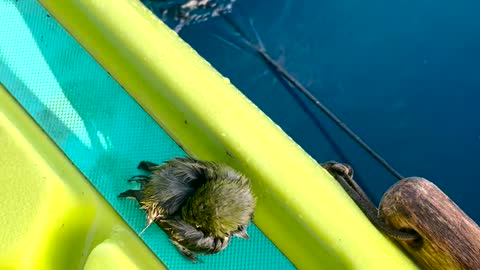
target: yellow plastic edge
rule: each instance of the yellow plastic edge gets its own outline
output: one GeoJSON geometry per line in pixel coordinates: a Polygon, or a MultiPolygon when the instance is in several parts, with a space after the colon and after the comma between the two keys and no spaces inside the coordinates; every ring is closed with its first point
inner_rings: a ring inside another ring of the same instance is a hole
{"type": "Polygon", "coordinates": [[[2,181],[0,210],[2,214],[0,221],[0,269],[46,269],[99,269],[103,270],[114,269],[167,269],[135,233],[103,198],[80,172],[0,83],[0,141],[2,145],[0,152],[0,173],[2,181]]]}
{"type": "Polygon", "coordinates": [[[270,240],[300,269],[337,269],[341,265],[346,269],[418,269],[416,265],[395,245],[376,230],[330,175],[322,168],[263,113],[188,45],[137,0],[62,0],[38,0],[50,13],[119,83],[163,128],[188,154],[202,159],[219,161],[229,164],[246,174],[252,179],[258,200],[255,223],[270,240]]]}

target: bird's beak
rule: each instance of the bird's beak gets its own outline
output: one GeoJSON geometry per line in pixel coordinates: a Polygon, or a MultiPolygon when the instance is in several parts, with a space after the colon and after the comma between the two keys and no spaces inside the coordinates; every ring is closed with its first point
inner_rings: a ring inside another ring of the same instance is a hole
{"type": "Polygon", "coordinates": [[[240,238],[246,239],[250,239],[250,237],[246,231],[247,230],[242,230],[240,231],[235,233],[234,235],[240,238]]]}

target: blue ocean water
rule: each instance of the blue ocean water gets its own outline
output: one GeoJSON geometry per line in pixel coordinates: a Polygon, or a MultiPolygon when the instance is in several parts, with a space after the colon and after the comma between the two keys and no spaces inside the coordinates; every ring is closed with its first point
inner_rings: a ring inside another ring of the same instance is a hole
{"type": "MultiPolygon", "coordinates": [[[[480,222],[479,185],[476,169],[480,164],[480,34],[480,2],[470,0],[448,1],[357,1],[353,0],[323,1],[306,0],[301,2],[290,0],[267,1],[237,0],[231,16],[249,32],[248,18],[251,18],[269,53],[311,91],[332,111],[404,176],[422,176],[435,183],[475,221],[480,222]]],[[[187,27],[179,33],[193,47],[277,123],[298,143],[319,162],[334,160],[350,163],[355,169],[357,179],[378,204],[383,194],[396,180],[302,96],[285,88],[258,57],[233,48],[211,37],[212,32],[234,42],[234,37],[222,25],[226,24],[220,17],[207,22],[187,27]]]]}

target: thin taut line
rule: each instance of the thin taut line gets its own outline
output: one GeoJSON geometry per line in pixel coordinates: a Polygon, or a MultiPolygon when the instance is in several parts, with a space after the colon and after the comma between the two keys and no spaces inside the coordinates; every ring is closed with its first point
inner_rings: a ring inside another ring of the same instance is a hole
{"type": "Polygon", "coordinates": [[[384,159],[371,148],[354,132],[323,104],[307,89],[287,71],[268,55],[264,46],[260,39],[258,34],[253,26],[252,22],[250,21],[252,27],[258,40],[259,46],[256,46],[248,40],[245,34],[235,22],[226,16],[223,16],[224,20],[241,36],[244,42],[251,48],[255,50],[260,57],[264,59],[266,63],[276,70],[290,83],[299,90],[331,119],[337,125],[350,137],[355,141],[368,153],[384,167],[388,171],[399,180],[405,178],[397,171],[384,159]]]}

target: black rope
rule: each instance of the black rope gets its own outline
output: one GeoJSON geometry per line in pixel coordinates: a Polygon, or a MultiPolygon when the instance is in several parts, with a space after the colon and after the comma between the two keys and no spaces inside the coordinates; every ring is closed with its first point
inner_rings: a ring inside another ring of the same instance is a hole
{"type": "Polygon", "coordinates": [[[348,165],[335,162],[328,162],[321,165],[326,169],[348,194],[377,229],[392,238],[401,241],[414,241],[419,239],[420,235],[414,231],[402,231],[389,227],[384,221],[379,218],[377,208],[361,188],[355,181],[353,178],[353,169],[348,165]]]}
{"type": "Polygon", "coordinates": [[[268,65],[277,70],[279,74],[301,92],[321,110],[338,126],[351,138],[356,142],[388,171],[396,178],[399,180],[405,178],[397,171],[384,159],[370,147],[357,135],[349,128],[333,113],[324,105],[307,89],[273,59],[268,54],[255,30],[256,37],[259,41],[260,45],[257,46],[251,43],[247,38],[245,34],[236,23],[224,14],[223,18],[241,37],[244,43],[258,54],[268,65]]]}

